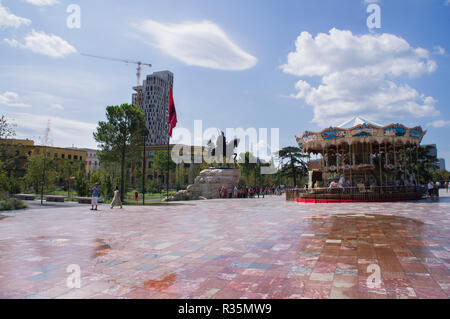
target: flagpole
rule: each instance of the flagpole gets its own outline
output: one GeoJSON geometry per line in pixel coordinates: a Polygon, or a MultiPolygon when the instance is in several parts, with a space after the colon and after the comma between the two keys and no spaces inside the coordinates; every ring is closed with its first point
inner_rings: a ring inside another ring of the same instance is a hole
{"type": "Polygon", "coordinates": [[[172,89],[173,88],[169,87],[169,105],[168,120],[169,126],[167,146],[167,157],[168,155],[167,164],[167,186],[166,184],[167,200],[169,197],[169,191],[170,169],[170,138],[172,135],[172,129],[176,126],[177,120],[175,105],[173,99],[172,89]]]}
{"type": "Polygon", "coordinates": [[[169,165],[170,157],[170,153],[169,149],[170,137],[168,137],[167,150],[168,159],[167,162],[167,181],[166,185],[167,201],[169,197],[169,185],[170,163],[169,165]]]}
{"type": "Polygon", "coordinates": [[[170,132],[171,122],[170,124],[171,116],[171,89],[169,85],[169,99],[168,118],[168,124],[169,122],[168,128],[168,132],[167,151],[167,158],[168,156],[167,163],[167,174],[166,189],[166,193],[167,201],[169,198],[169,192],[170,166],[169,160],[170,160],[169,148],[170,140],[170,132]]]}

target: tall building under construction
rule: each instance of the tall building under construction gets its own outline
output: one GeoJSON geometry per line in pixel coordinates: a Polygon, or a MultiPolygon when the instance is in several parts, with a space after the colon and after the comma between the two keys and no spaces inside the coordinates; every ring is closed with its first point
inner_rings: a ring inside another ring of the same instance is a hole
{"type": "Polygon", "coordinates": [[[160,71],[147,76],[142,85],[134,88],[136,92],[132,96],[132,103],[141,108],[144,112],[149,133],[147,141],[147,145],[161,145],[169,143],[169,136],[168,132],[169,128],[168,121],[169,89],[173,87],[173,81],[174,77],[172,72],[168,71],[160,71]]]}

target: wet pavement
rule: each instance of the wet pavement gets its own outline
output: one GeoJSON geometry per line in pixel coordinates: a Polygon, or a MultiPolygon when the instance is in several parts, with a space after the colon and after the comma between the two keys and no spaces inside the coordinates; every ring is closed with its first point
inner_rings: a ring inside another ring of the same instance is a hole
{"type": "Polygon", "coordinates": [[[301,204],[270,196],[263,199],[236,199],[184,202],[168,205],[140,207],[132,206],[112,210],[104,204],[97,213],[90,211],[88,205],[36,208],[0,214],[0,298],[448,298],[450,294],[450,197],[445,195],[438,201],[423,200],[418,202],[386,203],[301,204]],[[81,277],[80,288],[70,288],[74,278],[73,265],[79,266],[81,277]]]}

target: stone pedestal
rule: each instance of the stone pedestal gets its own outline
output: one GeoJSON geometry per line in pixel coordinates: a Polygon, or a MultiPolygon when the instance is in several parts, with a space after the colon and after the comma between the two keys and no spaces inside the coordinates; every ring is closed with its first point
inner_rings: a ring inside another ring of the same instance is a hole
{"type": "Polygon", "coordinates": [[[226,188],[237,186],[240,178],[240,169],[211,168],[201,171],[199,176],[194,179],[194,184],[188,186],[186,190],[180,191],[174,195],[169,197],[169,200],[184,200],[207,199],[219,198],[219,188],[223,186],[226,188]]]}

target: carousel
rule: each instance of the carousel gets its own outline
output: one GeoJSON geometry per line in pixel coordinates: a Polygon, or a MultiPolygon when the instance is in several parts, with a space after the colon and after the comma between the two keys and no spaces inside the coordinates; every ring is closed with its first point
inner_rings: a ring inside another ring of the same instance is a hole
{"type": "Polygon", "coordinates": [[[295,138],[301,149],[308,154],[309,179],[308,183],[296,196],[297,202],[343,202],[392,201],[415,200],[422,198],[423,192],[416,181],[415,163],[418,158],[418,149],[425,133],[420,126],[409,128],[401,124],[394,124],[382,126],[358,117],[337,127],[326,128],[320,132],[311,132],[307,131],[300,137],[295,138]]]}

